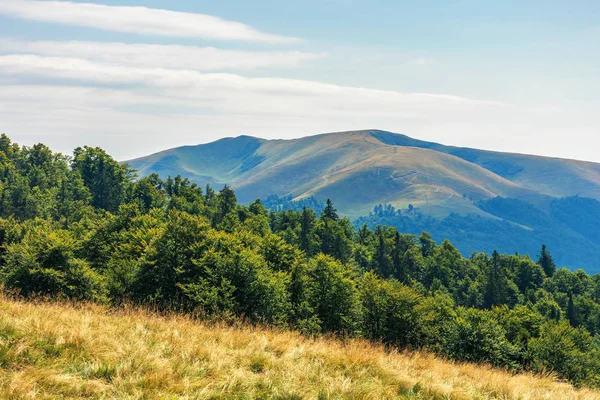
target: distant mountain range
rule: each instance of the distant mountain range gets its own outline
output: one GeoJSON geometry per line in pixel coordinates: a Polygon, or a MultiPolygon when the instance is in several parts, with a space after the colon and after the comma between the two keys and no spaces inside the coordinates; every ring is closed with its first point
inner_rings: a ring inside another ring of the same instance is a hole
{"type": "MultiPolygon", "coordinates": [[[[312,197],[318,200],[331,198],[340,212],[352,219],[371,215],[370,224],[377,221],[377,213],[371,213],[376,205],[387,204],[402,210],[412,205],[420,215],[443,221],[449,218],[481,218],[510,225],[512,235],[522,232],[541,232],[541,225],[532,223],[527,217],[556,216],[557,199],[575,196],[596,200],[566,202],[575,209],[561,210],[562,220],[543,223],[545,235],[532,237],[536,241],[558,242],[554,249],[560,262],[573,267],[575,260],[588,270],[600,267],[599,230],[588,224],[596,214],[600,217],[600,198],[600,164],[580,161],[455,147],[413,139],[407,136],[378,130],[366,130],[325,134],[290,140],[268,140],[245,136],[222,139],[212,143],[171,149],[127,162],[143,176],[154,172],[162,176],[181,175],[200,184],[209,183],[217,188],[225,184],[233,186],[241,203],[274,195],[296,199],[312,197]],[[571,256],[561,249],[563,239],[571,242],[563,248],[586,248],[590,251],[584,258],[571,256]],[[552,237],[554,230],[568,230],[566,237],[562,231],[560,239],[552,237]],[[493,198],[503,198],[504,202],[490,203],[493,198]],[[587,219],[581,220],[577,215],[588,215],[587,219]],[[572,218],[563,217],[564,212],[570,213],[572,218]],[[506,199],[516,199],[519,203],[511,203],[506,199]]],[[[464,238],[445,230],[437,235],[433,236],[439,241],[448,236],[454,242],[465,242],[464,238]]],[[[535,242],[525,246],[514,243],[514,251],[529,252],[535,242]]],[[[494,232],[485,232],[490,237],[476,243],[493,245],[494,232]]],[[[458,246],[465,253],[472,250],[488,250],[488,248],[469,248],[458,246]]],[[[510,242],[502,251],[512,251],[510,242]]]]}

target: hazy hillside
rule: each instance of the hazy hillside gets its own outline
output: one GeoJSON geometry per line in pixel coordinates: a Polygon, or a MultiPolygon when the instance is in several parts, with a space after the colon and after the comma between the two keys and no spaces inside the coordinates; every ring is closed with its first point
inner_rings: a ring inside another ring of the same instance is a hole
{"type": "Polygon", "coordinates": [[[483,251],[491,254],[495,250],[506,253],[528,254],[536,260],[542,244],[549,246],[558,264],[573,269],[584,269],[589,273],[600,273],[600,247],[598,238],[599,230],[600,202],[593,199],[571,197],[554,200],[551,205],[551,211],[546,212],[526,202],[516,199],[496,197],[492,199],[478,202],[477,207],[496,218],[474,215],[465,216],[453,214],[441,219],[433,218],[416,211],[397,210],[390,206],[378,206],[374,211],[354,221],[357,228],[365,224],[371,228],[381,225],[395,226],[402,232],[418,235],[423,231],[428,231],[439,244],[445,239],[449,239],[465,256],[483,251]]]}
{"type": "Polygon", "coordinates": [[[422,352],[406,353],[387,352],[383,347],[360,340],[339,341],[331,338],[307,339],[294,332],[203,323],[181,315],[160,316],[136,310],[113,311],[101,306],[17,302],[0,295],[0,307],[4,316],[0,322],[0,398],[28,399],[81,398],[169,398],[326,399],[498,399],[600,399],[599,393],[588,389],[577,390],[568,384],[528,374],[512,374],[480,365],[448,362],[422,352]]]}
{"type": "Polygon", "coordinates": [[[128,162],[144,176],[157,171],[161,176],[181,174],[201,184],[232,185],[241,201],[247,202],[273,194],[298,198],[312,195],[319,199],[334,197],[339,210],[350,217],[365,215],[377,204],[387,203],[404,209],[411,203],[427,214],[441,218],[452,213],[486,215],[473,203],[498,196],[523,200],[540,207],[548,207],[553,197],[580,196],[600,199],[600,165],[586,162],[458,148],[415,140],[403,135],[374,130],[325,134],[293,140],[264,140],[245,136],[220,140],[210,144],[177,148],[128,162]]]}

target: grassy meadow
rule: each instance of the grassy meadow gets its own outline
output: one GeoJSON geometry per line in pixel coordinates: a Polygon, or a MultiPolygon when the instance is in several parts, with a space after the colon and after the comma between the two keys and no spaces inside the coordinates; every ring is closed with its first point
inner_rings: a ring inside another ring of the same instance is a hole
{"type": "Polygon", "coordinates": [[[449,362],[425,353],[399,353],[363,340],[341,340],[331,337],[312,339],[290,331],[200,321],[181,315],[161,315],[145,310],[129,308],[114,310],[99,305],[15,300],[6,295],[0,295],[0,399],[102,398],[145,399],[388,399],[600,399],[600,393],[584,389],[579,390],[550,376],[517,375],[475,364],[449,362]]]}

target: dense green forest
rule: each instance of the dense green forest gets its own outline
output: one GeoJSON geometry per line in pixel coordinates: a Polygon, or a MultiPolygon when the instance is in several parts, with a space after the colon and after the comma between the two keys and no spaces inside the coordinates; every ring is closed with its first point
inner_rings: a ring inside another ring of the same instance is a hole
{"type": "Polygon", "coordinates": [[[513,253],[517,251],[523,254],[537,255],[540,244],[545,243],[554,250],[554,257],[557,264],[574,268],[581,268],[591,273],[600,272],[600,204],[597,200],[574,196],[553,200],[550,204],[547,212],[526,202],[516,199],[498,197],[478,202],[477,206],[485,212],[499,218],[495,219],[474,215],[461,215],[454,213],[443,219],[438,219],[423,214],[416,208],[399,210],[390,205],[379,205],[368,215],[356,219],[353,224],[358,228],[364,224],[373,229],[379,225],[393,226],[405,233],[420,234],[424,229],[439,243],[448,238],[466,257],[474,251],[491,253],[495,250],[506,253],[513,253]]]}
{"type": "Polygon", "coordinates": [[[448,240],[438,245],[427,232],[417,235],[403,233],[393,227],[363,225],[357,230],[349,219],[339,217],[331,200],[319,214],[309,208],[269,212],[259,200],[247,206],[238,204],[233,190],[227,186],[216,192],[209,186],[202,188],[179,176],[162,180],[156,174],[141,178],[98,148],[78,147],[70,157],[54,153],[43,144],[22,148],[3,135],[0,139],[0,278],[4,286],[25,295],[38,294],[116,304],[127,301],[207,316],[294,328],[310,335],[325,333],[368,338],[402,348],[424,348],[451,359],[485,363],[518,371],[552,372],[578,385],[600,386],[600,275],[591,276],[580,270],[557,269],[549,250],[543,246],[533,261],[529,256],[475,253],[466,259],[448,240]]]}

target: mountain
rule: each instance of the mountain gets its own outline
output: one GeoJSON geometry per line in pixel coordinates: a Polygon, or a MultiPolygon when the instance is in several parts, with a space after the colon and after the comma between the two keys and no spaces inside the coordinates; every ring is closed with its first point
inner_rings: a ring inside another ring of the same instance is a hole
{"type": "MultiPolygon", "coordinates": [[[[443,229],[430,226],[436,240],[451,239],[465,255],[474,250],[490,250],[499,243],[506,243],[502,250],[508,252],[518,251],[535,255],[532,249],[541,246],[541,242],[553,243],[560,263],[571,267],[600,268],[599,231],[594,223],[600,211],[600,164],[573,160],[454,147],[414,139],[404,135],[377,130],[367,130],[324,134],[289,140],[268,140],[245,136],[224,139],[208,144],[175,148],[127,162],[143,176],[153,173],[163,176],[180,174],[199,184],[209,183],[217,187],[227,184],[233,186],[241,203],[274,195],[282,197],[289,196],[297,200],[312,197],[320,201],[331,197],[340,212],[353,219],[368,216],[378,204],[387,204],[405,211],[411,204],[421,215],[434,218],[438,222],[446,222],[443,229]],[[483,218],[489,228],[482,232],[475,227],[486,225],[476,221],[475,217],[483,218]],[[502,199],[501,212],[498,204],[487,203],[494,198],[502,199]],[[580,256],[575,260],[568,249],[578,249],[580,256]],[[537,216],[548,223],[533,224],[531,219],[537,216]],[[556,202],[567,197],[574,197],[572,201],[556,202]],[[467,234],[473,234],[478,239],[469,241],[467,234]],[[494,231],[504,232],[504,237],[498,237],[494,231]],[[506,215],[512,209],[517,215],[506,215]]],[[[411,225],[416,230],[427,227],[418,220],[411,225]]],[[[370,218],[369,224],[379,223],[377,219],[370,218]]]]}
{"type": "Polygon", "coordinates": [[[442,217],[454,212],[465,215],[469,213],[486,214],[474,204],[478,201],[495,197],[517,198],[541,207],[549,207],[551,199],[575,195],[600,199],[600,164],[588,162],[452,147],[413,139],[403,135],[374,130],[325,134],[290,140],[267,140],[246,136],[224,139],[208,144],[175,148],[127,162],[144,176],[154,172],[162,176],[180,174],[200,184],[210,183],[215,186],[227,184],[232,185],[241,201],[250,201],[273,194],[280,196],[334,198],[339,210],[350,217],[357,217],[371,211],[376,204],[387,203],[404,209],[410,203],[430,215],[442,217]]]}

